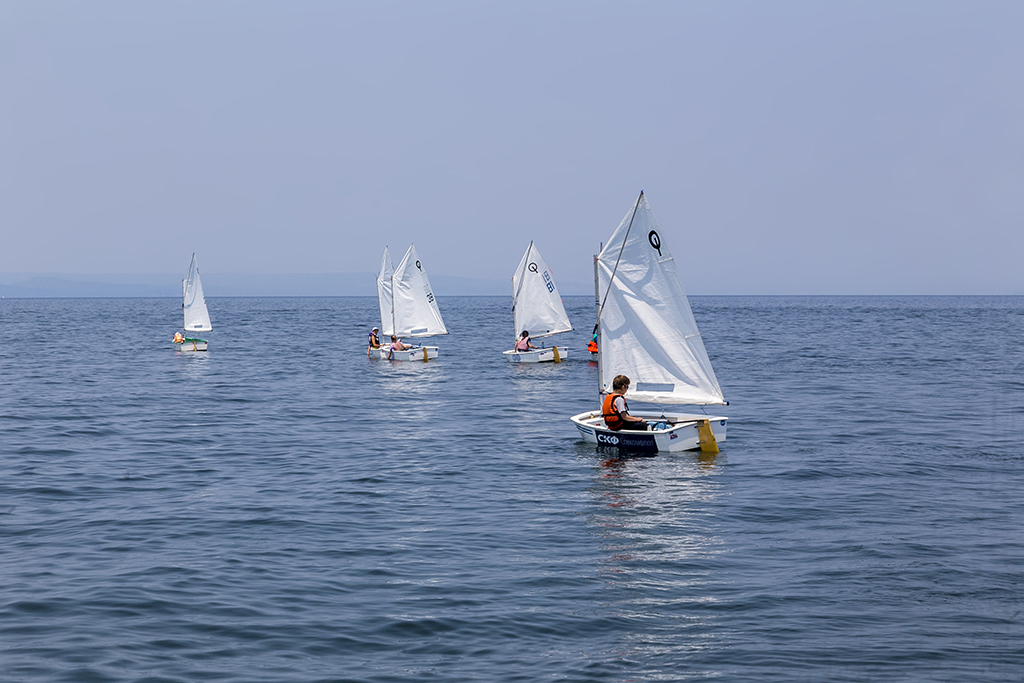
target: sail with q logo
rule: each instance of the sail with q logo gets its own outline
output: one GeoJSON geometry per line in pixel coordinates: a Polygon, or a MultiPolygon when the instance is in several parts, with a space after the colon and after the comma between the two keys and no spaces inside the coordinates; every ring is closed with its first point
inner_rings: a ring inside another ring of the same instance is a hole
{"type": "MultiPolygon", "coordinates": [[[[528,332],[528,339],[538,339],[573,330],[551,273],[535,244],[531,241],[512,278],[513,298],[512,305],[515,334],[514,339],[519,341],[523,332],[528,332]]],[[[504,351],[504,356],[511,362],[559,362],[568,356],[567,350],[563,345],[533,349],[504,351]]]]}
{"type": "Polygon", "coordinates": [[[378,299],[381,318],[381,331],[384,337],[378,357],[393,360],[410,360],[427,362],[438,356],[438,346],[414,346],[410,349],[394,350],[390,348],[390,336],[405,337],[422,337],[448,334],[424,267],[414,245],[410,246],[399,265],[393,268],[387,246],[385,249],[377,279],[378,299]]]}

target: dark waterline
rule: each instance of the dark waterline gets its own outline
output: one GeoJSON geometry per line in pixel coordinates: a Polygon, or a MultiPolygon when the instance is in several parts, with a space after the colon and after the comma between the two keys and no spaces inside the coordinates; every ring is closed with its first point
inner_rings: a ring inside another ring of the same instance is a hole
{"type": "Polygon", "coordinates": [[[0,541],[0,679],[66,681],[617,681],[715,679],[734,681],[1020,681],[1024,670],[1024,448],[1024,297],[729,297],[693,297],[693,309],[730,407],[729,439],[716,459],[690,453],[639,459],[618,458],[582,444],[567,417],[596,405],[596,370],[584,351],[594,317],[591,297],[565,298],[576,331],[564,336],[573,356],[563,365],[513,366],[500,357],[512,337],[508,297],[451,297],[439,299],[451,335],[435,339],[444,355],[435,365],[371,362],[363,355],[365,332],[378,318],[373,298],[211,299],[210,352],[179,355],[170,348],[181,310],[172,299],[7,299],[0,302],[0,541]]]}

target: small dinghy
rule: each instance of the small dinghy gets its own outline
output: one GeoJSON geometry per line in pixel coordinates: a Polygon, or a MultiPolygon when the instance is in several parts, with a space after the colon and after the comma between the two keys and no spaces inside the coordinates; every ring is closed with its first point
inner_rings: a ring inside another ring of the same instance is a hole
{"type": "Polygon", "coordinates": [[[421,345],[404,350],[391,350],[390,336],[401,338],[448,334],[423,266],[414,245],[410,246],[397,268],[393,268],[389,253],[386,246],[377,280],[378,299],[381,318],[382,346],[378,349],[371,349],[371,358],[375,353],[379,359],[428,362],[438,357],[438,347],[421,345]]]}
{"type": "MultiPolygon", "coordinates": [[[[573,330],[554,281],[553,276],[532,240],[512,278],[513,292],[513,318],[516,340],[520,339],[522,333],[527,330],[530,339],[538,339],[573,330]]],[[[560,362],[568,357],[568,350],[564,347],[554,346],[524,351],[510,350],[502,352],[507,360],[515,363],[560,362]]]]}
{"type": "Polygon", "coordinates": [[[183,297],[182,305],[184,322],[184,333],[176,333],[173,340],[176,350],[183,351],[206,351],[208,344],[207,340],[196,337],[187,336],[191,333],[212,331],[212,326],[205,300],[196,258],[193,253],[187,277],[182,281],[183,297]]]}
{"type": "MultiPolygon", "coordinates": [[[[664,242],[643,191],[595,260],[595,285],[597,296],[598,373],[601,398],[612,391],[613,378],[621,374],[631,379],[627,402],[662,405],[727,405],[705,349],[672,256],[664,242]]],[[[718,452],[717,444],[726,438],[727,417],[693,413],[666,413],[662,411],[630,411],[631,415],[645,419],[653,428],[648,431],[609,430],[599,409],[570,417],[585,441],[631,451],[670,452],[699,448],[707,452],[718,452]]]]}

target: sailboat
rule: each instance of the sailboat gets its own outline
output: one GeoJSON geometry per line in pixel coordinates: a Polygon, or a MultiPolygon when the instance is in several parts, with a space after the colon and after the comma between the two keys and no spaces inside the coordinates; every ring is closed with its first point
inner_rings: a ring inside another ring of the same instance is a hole
{"type": "Polygon", "coordinates": [[[400,351],[390,349],[390,337],[422,337],[448,334],[421,261],[413,243],[397,267],[393,268],[388,249],[385,249],[377,279],[378,299],[381,318],[382,345],[378,351],[381,359],[428,362],[438,357],[438,346],[418,346],[400,351]]]}
{"type": "Polygon", "coordinates": [[[184,323],[184,334],[176,332],[173,341],[179,351],[207,351],[208,340],[195,337],[185,336],[190,333],[212,331],[212,326],[205,300],[198,267],[196,257],[193,253],[187,277],[182,282],[182,304],[184,323]]]}
{"type": "MultiPolygon", "coordinates": [[[[599,391],[602,397],[612,391],[613,378],[621,374],[631,379],[627,402],[666,405],[727,405],[705,349],[672,256],[662,237],[643,191],[595,260],[599,391]]],[[[654,425],[649,431],[609,430],[599,409],[570,417],[585,441],[634,451],[667,452],[699,448],[706,452],[718,452],[717,444],[726,438],[727,417],[702,414],[629,411],[654,425]]]]}
{"type": "MultiPolygon", "coordinates": [[[[512,278],[513,292],[513,319],[516,341],[524,330],[529,332],[530,339],[537,339],[573,330],[551,273],[532,240],[512,278]]],[[[525,351],[505,350],[504,357],[511,362],[531,363],[552,361],[559,362],[568,357],[567,348],[554,346],[525,351]]]]}

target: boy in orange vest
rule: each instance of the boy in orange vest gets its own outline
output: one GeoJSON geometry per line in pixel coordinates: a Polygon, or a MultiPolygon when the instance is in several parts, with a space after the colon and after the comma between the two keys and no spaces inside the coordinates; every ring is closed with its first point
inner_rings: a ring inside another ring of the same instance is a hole
{"type": "Polygon", "coordinates": [[[613,431],[627,430],[634,431],[648,431],[648,423],[641,418],[630,415],[624,397],[629,388],[630,380],[626,375],[618,375],[613,380],[613,392],[606,396],[603,403],[602,412],[606,425],[613,431]]]}

